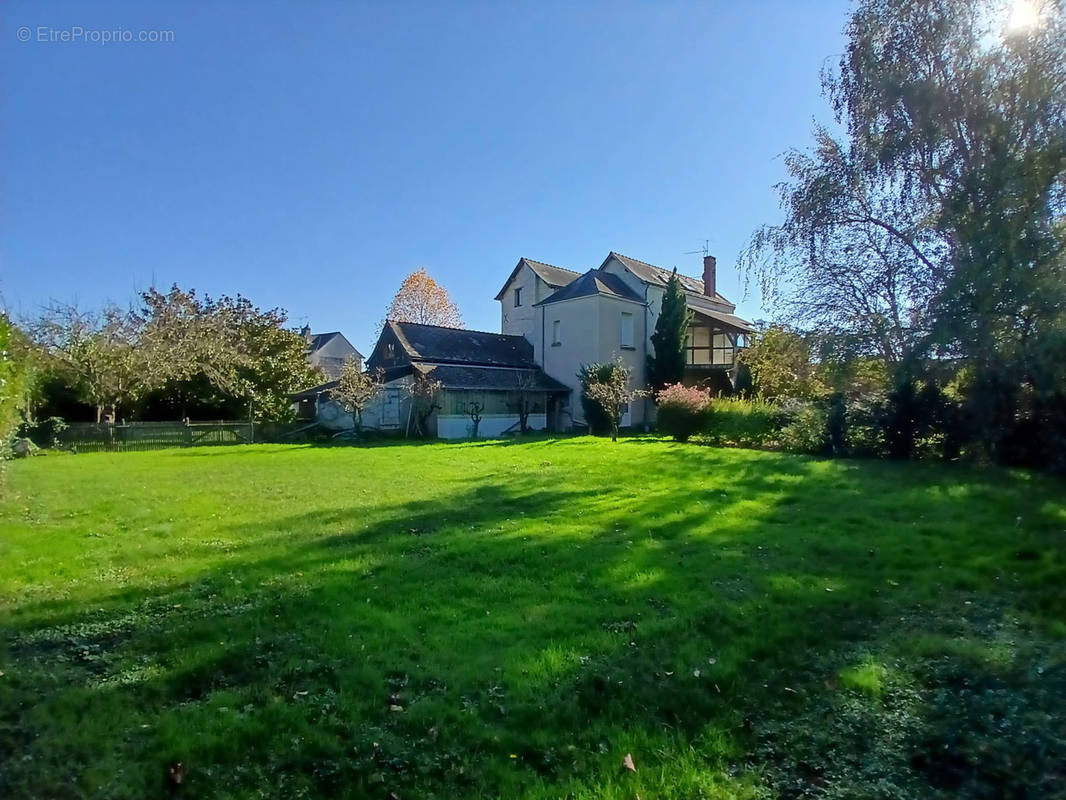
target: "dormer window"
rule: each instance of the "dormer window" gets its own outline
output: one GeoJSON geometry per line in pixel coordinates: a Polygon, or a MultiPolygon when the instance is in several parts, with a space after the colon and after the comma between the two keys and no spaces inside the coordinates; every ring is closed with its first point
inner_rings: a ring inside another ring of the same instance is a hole
{"type": "Polygon", "coordinates": [[[518,287],[514,289],[514,302],[513,304],[516,308],[522,305],[522,287],[518,287]]]}

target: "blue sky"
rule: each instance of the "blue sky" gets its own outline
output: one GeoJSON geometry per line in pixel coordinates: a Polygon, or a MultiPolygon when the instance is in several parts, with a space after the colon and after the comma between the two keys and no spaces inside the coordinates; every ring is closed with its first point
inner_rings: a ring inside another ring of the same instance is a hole
{"type": "Polygon", "coordinates": [[[750,318],[765,317],[754,289],[746,298],[735,260],[755,227],[781,217],[772,185],[783,177],[782,151],[809,143],[812,121],[831,119],[818,85],[821,67],[837,63],[849,4],[835,0],[740,3],[323,3],[31,2],[7,0],[0,10],[3,142],[0,152],[0,293],[15,315],[30,315],[51,297],[91,307],[109,299],[125,304],[144,288],[178,283],[213,295],[243,293],[259,305],[286,307],[295,326],[308,321],[316,331],[339,329],[367,353],[384,310],[403,277],[421,265],[450,290],[470,328],[499,330],[499,307],[492,298],[521,255],[579,270],[597,266],[610,250],[699,275],[703,240],[719,260],[719,287],[750,318]],[[172,31],[172,41],[154,43],[85,41],[95,31],[172,31]]]}

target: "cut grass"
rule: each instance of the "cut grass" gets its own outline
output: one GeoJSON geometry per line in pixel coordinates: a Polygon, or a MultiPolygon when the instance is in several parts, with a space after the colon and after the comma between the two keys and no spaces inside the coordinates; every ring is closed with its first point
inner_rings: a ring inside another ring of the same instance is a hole
{"type": "Polygon", "coordinates": [[[927,465],[815,460],[786,455],[679,445],[651,439],[553,441],[322,448],[262,446],[39,458],[10,465],[0,523],[0,797],[144,798],[168,791],[167,766],[181,760],[187,771],[177,792],[188,797],[521,797],[526,798],[1056,796],[1064,769],[1066,495],[1062,484],[1028,474],[927,465]],[[621,767],[630,752],[638,771],[621,767]]]}

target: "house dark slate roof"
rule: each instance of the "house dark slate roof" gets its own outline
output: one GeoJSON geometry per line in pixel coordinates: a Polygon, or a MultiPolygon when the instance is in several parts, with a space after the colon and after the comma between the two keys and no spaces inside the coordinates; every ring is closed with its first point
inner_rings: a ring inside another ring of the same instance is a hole
{"type": "Polygon", "coordinates": [[[555,266],[522,257],[508,277],[500,291],[494,299],[501,300],[508,286],[523,265],[527,266],[545,282],[549,288],[555,289],[568,285],[582,274],[572,270],[555,266]]]}
{"type": "Polygon", "coordinates": [[[540,368],[523,369],[445,364],[419,363],[414,365],[414,370],[427,377],[440,381],[447,389],[462,390],[519,390],[537,392],[569,392],[570,388],[548,376],[540,368]]]}
{"type": "Polygon", "coordinates": [[[310,333],[310,327],[306,327],[300,332],[307,343],[307,358],[309,364],[322,370],[331,378],[338,378],[341,374],[345,360],[350,357],[361,363],[363,359],[362,354],[354,348],[344,335],[338,331],[315,334],[310,333]]]}
{"type": "Polygon", "coordinates": [[[542,278],[549,287],[556,288],[567,285],[576,279],[582,273],[568,269],[558,267],[526,258],[521,259],[537,274],[542,278]]]}
{"type": "Polygon", "coordinates": [[[389,321],[388,325],[408,358],[413,362],[461,363],[494,366],[533,367],[533,346],[522,336],[501,334],[410,323],[389,321]]]}
{"type": "Polygon", "coordinates": [[[308,347],[309,351],[314,352],[321,348],[336,336],[340,335],[340,332],[329,332],[327,333],[313,334],[309,341],[308,347]]]}
{"type": "MultiPolygon", "coordinates": [[[[601,266],[601,268],[613,257],[622,263],[638,278],[649,283],[666,286],[670,279],[672,271],[611,251],[601,266]]],[[[703,280],[678,273],[678,277],[684,289],[688,293],[705,297],[703,280]]],[[[717,293],[708,299],[731,305],[724,297],[717,293]]]]}
{"type": "Polygon", "coordinates": [[[580,297],[600,294],[643,303],[643,299],[637,294],[620,278],[614,274],[598,270],[591,270],[535,305],[543,305],[580,297]]]}

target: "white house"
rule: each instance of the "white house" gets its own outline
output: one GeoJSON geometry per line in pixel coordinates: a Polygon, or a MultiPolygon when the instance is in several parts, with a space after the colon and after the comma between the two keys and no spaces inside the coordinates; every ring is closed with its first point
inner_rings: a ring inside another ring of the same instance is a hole
{"type": "MultiPolygon", "coordinates": [[[[672,272],[612,251],[600,265],[583,273],[521,258],[496,296],[501,305],[501,334],[391,321],[385,325],[366,366],[383,371],[384,389],[363,415],[365,426],[386,430],[408,431],[415,413],[411,397],[411,384],[424,378],[440,382],[441,389],[428,423],[429,432],[442,438],[466,438],[474,433],[470,410],[480,407],[479,436],[499,436],[519,431],[524,416],[527,429],[561,431],[585,424],[578,373],[583,365],[621,358],[631,369],[634,389],[647,384],[647,361],[653,350],[651,339],[672,272]]],[[[702,279],[678,275],[693,317],[688,334],[685,382],[728,391],[735,377],[736,355],[753,327],[735,314],[735,306],[716,291],[716,259],[705,256],[702,279]]],[[[335,380],[293,396],[303,416],[329,429],[351,427],[350,416],[328,397],[335,380]]],[[[653,422],[654,406],[649,400],[632,403],[621,420],[623,426],[642,426],[653,422]]]]}
{"type": "Polygon", "coordinates": [[[307,342],[307,359],[310,366],[319,368],[331,379],[339,378],[344,363],[349,359],[355,359],[358,368],[362,370],[363,356],[340,331],[313,334],[309,326],[305,326],[300,333],[307,342]]]}
{"type": "MultiPolygon", "coordinates": [[[[584,424],[577,373],[584,364],[622,359],[631,369],[634,387],[645,386],[647,358],[653,351],[651,340],[671,271],[611,251],[599,267],[580,273],[522,257],[495,298],[501,303],[501,330],[506,334],[521,335],[533,345],[535,362],[550,376],[571,389],[570,401],[563,412],[573,423],[584,424]]],[[[686,383],[702,383],[727,391],[735,371],[736,355],[752,325],[735,315],[735,306],[716,291],[716,262],[714,256],[705,256],[702,280],[679,275],[693,319],[689,332],[686,383]]],[[[634,403],[622,418],[622,425],[642,425],[650,422],[654,410],[649,402],[634,403]]]]}

